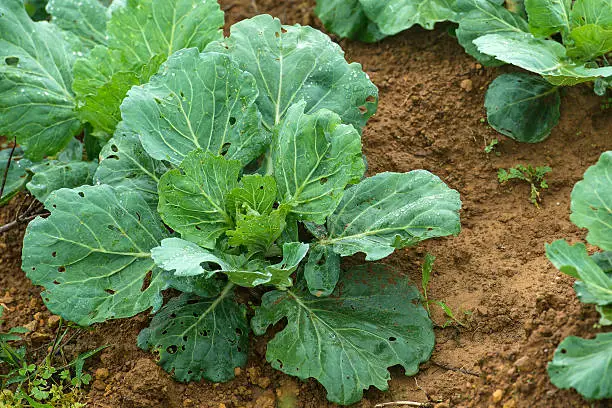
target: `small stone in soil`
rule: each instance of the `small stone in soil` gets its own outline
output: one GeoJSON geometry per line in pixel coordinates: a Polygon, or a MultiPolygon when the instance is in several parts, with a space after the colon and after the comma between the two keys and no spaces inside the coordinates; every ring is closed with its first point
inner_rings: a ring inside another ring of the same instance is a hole
{"type": "Polygon", "coordinates": [[[465,79],[461,81],[460,86],[463,89],[468,92],[470,92],[473,88],[473,84],[472,80],[468,79],[465,79]]]}
{"type": "Polygon", "coordinates": [[[497,403],[497,402],[501,401],[501,400],[503,396],[503,392],[501,389],[497,389],[493,394],[492,396],[493,400],[493,402],[497,403]]]}
{"type": "Polygon", "coordinates": [[[109,377],[110,374],[108,369],[106,368],[98,368],[95,372],[95,378],[100,380],[104,380],[109,377]]]}

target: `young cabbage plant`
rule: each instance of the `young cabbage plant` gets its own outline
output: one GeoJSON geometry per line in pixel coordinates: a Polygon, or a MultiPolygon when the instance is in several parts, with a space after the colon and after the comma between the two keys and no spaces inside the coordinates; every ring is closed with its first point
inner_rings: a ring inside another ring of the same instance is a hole
{"type": "Polygon", "coordinates": [[[367,261],[377,261],[400,249],[426,239],[459,234],[460,195],[426,170],[403,173],[382,173],[366,178],[360,131],[377,107],[378,92],[358,63],[347,64],[341,49],[324,34],[310,27],[282,26],[278,20],[264,14],[234,25],[228,38],[210,43],[202,53],[195,47],[173,53],[148,83],[132,87],[120,107],[122,120],[101,154],[101,161],[94,177],[95,185],[54,191],[45,202],[51,216],[31,222],[24,237],[23,268],[34,283],[45,287],[42,297],[50,311],[82,325],[131,316],[149,310],[156,314],[138,337],[139,346],[157,353],[160,365],[178,380],[228,381],[234,377],[234,368],[246,365],[249,331],[259,335],[286,318],[287,323],[268,344],[266,358],[274,368],[303,379],[315,378],[326,387],[329,400],[346,405],[358,401],[370,386],[386,390],[390,366],[402,365],[408,375],[415,374],[434,349],[433,328],[416,287],[377,264],[341,269],[341,258],[363,252],[367,261]],[[252,317],[244,303],[245,287],[265,292],[252,317]],[[170,287],[183,293],[164,303],[162,292],[170,287]]]}
{"type": "MultiPolygon", "coordinates": [[[[574,288],[580,301],[589,304],[595,304],[601,318],[599,323],[602,327],[612,325],[612,150],[602,154],[597,164],[589,168],[584,175],[584,179],[576,184],[571,194],[571,221],[579,227],[588,229],[587,242],[601,250],[590,256],[584,243],[571,245],[564,240],[558,240],[546,246],[546,255],[556,268],[562,272],[577,279],[574,288]]],[[[612,368],[612,333],[598,333],[594,339],[584,339],[573,336],[568,337],[561,342],[548,366],[551,382],[560,388],[574,388],[587,399],[612,398],[612,378],[607,374],[612,368]]]]}

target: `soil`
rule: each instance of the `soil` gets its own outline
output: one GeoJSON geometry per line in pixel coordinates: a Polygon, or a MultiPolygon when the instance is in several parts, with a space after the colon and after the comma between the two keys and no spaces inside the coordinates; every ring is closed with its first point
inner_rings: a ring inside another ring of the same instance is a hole
{"type": "MultiPolygon", "coordinates": [[[[402,400],[428,402],[437,407],[580,407],[597,406],[582,399],[576,392],[556,389],[549,381],[545,368],[559,342],[568,335],[593,336],[597,315],[593,308],[579,303],[572,288],[572,279],[558,272],[544,257],[544,244],[563,237],[573,242],[584,240],[585,234],[569,221],[571,189],[603,151],[612,149],[612,115],[599,107],[601,102],[586,85],[568,88],[562,97],[561,120],[547,141],[534,145],[520,144],[498,134],[486,124],[483,105],[486,88],[494,77],[513,68],[485,69],[471,59],[447,32],[448,26],[440,25],[431,32],[416,27],[372,46],[345,40],[339,41],[349,61],[358,61],[380,89],[379,111],[370,121],[362,136],[371,174],[384,171],[404,172],[420,168],[430,170],[462,194],[462,231],[459,237],[429,241],[415,248],[399,251],[385,261],[402,274],[420,283],[420,264],[427,251],[437,257],[429,293],[430,298],[446,302],[465,325],[436,329],[437,344],[431,361],[414,377],[405,377],[401,368],[393,368],[388,393],[370,389],[355,407],[370,408],[379,403],[402,400]],[[497,181],[497,169],[526,164],[552,166],[539,210],[529,202],[529,185],[516,182],[501,186],[497,181]],[[498,155],[482,151],[493,138],[499,139],[498,155]]],[[[96,325],[91,331],[83,331],[66,348],[66,353],[76,353],[107,344],[111,347],[90,360],[87,367],[97,378],[89,392],[90,407],[143,407],[264,408],[281,407],[322,408],[335,406],[326,401],[324,389],[314,381],[301,382],[274,370],[264,361],[266,338],[252,338],[248,367],[238,371],[236,380],[221,385],[205,382],[178,384],[154,363],[154,356],[136,348],[136,336],[150,318],[144,314],[131,319],[96,325]]],[[[26,339],[31,349],[42,346],[54,336],[57,319],[50,316],[39,297],[40,289],[32,286],[19,268],[23,227],[0,236],[0,301],[8,307],[1,330],[23,324],[35,329],[26,339]]],[[[322,28],[312,11],[315,2],[299,0],[222,0],[228,25],[258,13],[270,13],[288,24],[300,23],[322,28]]],[[[0,211],[0,225],[13,218],[19,197],[0,211]]],[[[433,310],[436,322],[443,323],[446,316],[439,310],[433,310]]]]}

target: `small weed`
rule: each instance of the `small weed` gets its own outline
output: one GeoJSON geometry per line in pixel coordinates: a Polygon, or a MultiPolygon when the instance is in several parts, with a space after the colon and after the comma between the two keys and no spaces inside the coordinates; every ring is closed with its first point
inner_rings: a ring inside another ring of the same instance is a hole
{"type": "Polygon", "coordinates": [[[504,184],[511,180],[515,179],[522,180],[530,184],[531,189],[530,200],[538,209],[541,201],[540,192],[541,189],[548,189],[548,184],[544,177],[548,173],[553,170],[547,166],[539,166],[534,168],[530,165],[525,166],[520,164],[507,170],[503,169],[498,169],[498,179],[499,183],[504,184]]]}
{"type": "MultiPolygon", "coordinates": [[[[61,322],[57,335],[43,361],[37,364],[28,361],[25,345],[18,348],[13,347],[9,342],[22,341],[20,334],[27,333],[27,329],[20,327],[10,329],[8,333],[0,333],[0,365],[8,367],[8,374],[0,375],[2,386],[0,393],[0,408],[81,408],[86,406],[85,400],[86,394],[81,388],[91,382],[91,375],[83,372],[84,363],[89,358],[108,346],[83,353],[71,361],[58,364],[52,357],[59,354],[63,357],[63,341],[70,328],[62,329],[61,322]]],[[[4,310],[0,305],[0,319],[4,310]]]]}
{"type": "MultiPolygon", "coordinates": [[[[433,268],[433,264],[436,257],[428,253],[425,256],[424,262],[422,266],[422,286],[424,303],[428,313],[431,318],[430,304],[438,305],[444,312],[448,318],[442,325],[440,325],[434,322],[435,325],[445,328],[454,323],[466,328],[464,323],[457,319],[451,308],[443,302],[438,300],[429,300],[427,290],[433,268]]],[[[472,312],[465,312],[466,315],[470,315],[472,312]]]]}
{"type": "Polygon", "coordinates": [[[496,153],[494,154],[499,157],[502,154],[496,150],[497,146],[499,143],[498,139],[494,138],[484,147],[484,152],[488,154],[492,153],[492,152],[496,153]]]}

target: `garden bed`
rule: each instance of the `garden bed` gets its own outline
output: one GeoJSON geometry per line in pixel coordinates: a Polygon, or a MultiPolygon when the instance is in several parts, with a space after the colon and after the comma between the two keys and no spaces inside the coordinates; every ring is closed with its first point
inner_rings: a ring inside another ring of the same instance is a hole
{"type": "MultiPolygon", "coordinates": [[[[572,279],[562,274],[544,257],[544,244],[562,238],[575,242],[586,235],[569,221],[570,191],[588,167],[595,163],[603,151],[612,150],[612,114],[600,107],[601,100],[586,86],[571,87],[563,95],[561,119],[548,140],[534,145],[520,144],[498,134],[486,124],[483,104],[486,87],[498,73],[509,69],[484,69],[468,56],[442,25],[430,32],[417,27],[372,45],[342,40],[347,60],[359,62],[380,90],[379,110],[364,130],[363,141],[370,174],[386,171],[403,172],[423,168],[436,174],[462,195],[462,232],[458,237],[425,242],[412,249],[400,250],[385,260],[401,276],[420,283],[422,257],[428,252],[437,256],[428,297],[446,302],[465,325],[436,329],[436,347],[432,358],[415,377],[404,377],[402,368],[393,369],[389,393],[370,389],[357,407],[373,407],[378,403],[402,400],[438,403],[442,406],[567,407],[589,406],[576,392],[556,389],[549,381],[545,368],[559,342],[569,334],[589,337],[597,316],[594,307],[580,304],[572,288],[572,279]],[[499,185],[496,169],[528,164],[553,167],[547,178],[550,188],[543,192],[540,209],[530,204],[528,184],[499,185]],[[494,138],[500,139],[496,153],[485,153],[483,149],[494,138]]],[[[237,372],[237,379],[218,385],[204,381],[187,384],[176,383],[154,361],[154,356],[136,347],[136,336],[149,322],[146,313],[134,318],[95,325],[91,331],[83,331],[65,350],[76,353],[108,344],[109,348],[90,360],[88,369],[97,374],[89,395],[91,407],[245,407],[260,408],[275,407],[275,401],[296,401],[295,407],[314,408],[333,406],[325,399],[325,390],[315,381],[302,382],[272,369],[265,361],[265,338],[251,338],[248,367],[237,372]]],[[[0,301],[6,305],[4,329],[22,324],[34,329],[27,337],[34,351],[54,336],[54,324],[38,293],[20,269],[23,227],[0,236],[0,301]]],[[[220,2],[226,13],[226,26],[255,14],[268,13],[280,18],[283,23],[321,26],[312,13],[313,2],[303,1],[244,0],[220,2]]],[[[20,200],[20,196],[0,211],[0,224],[10,221],[20,200]]],[[[444,323],[445,315],[435,309],[435,322],[444,323]]]]}

